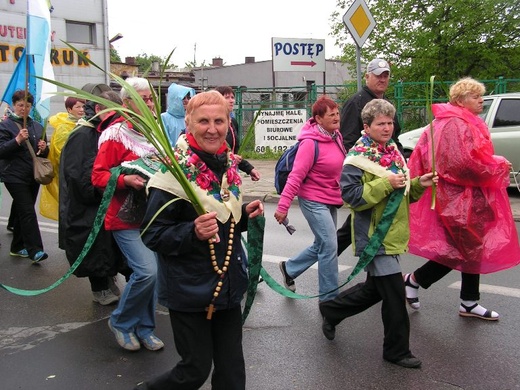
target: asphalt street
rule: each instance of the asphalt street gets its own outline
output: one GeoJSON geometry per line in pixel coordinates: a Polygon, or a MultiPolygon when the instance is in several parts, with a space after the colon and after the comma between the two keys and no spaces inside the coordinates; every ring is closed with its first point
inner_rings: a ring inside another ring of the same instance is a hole
{"type": "MultiPolygon", "coordinates": [[[[520,389],[520,341],[518,337],[520,287],[520,267],[509,270],[481,277],[482,305],[501,313],[501,320],[495,323],[457,316],[460,275],[453,271],[429,289],[420,291],[421,311],[410,311],[412,351],[423,361],[423,367],[417,370],[405,369],[385,362],[382,358],[383,329],[378,305],[339,324],[335,341],[329,341],[322,335],[320,318],[316,299],[291,299],[282,297],[261,283],[250,315],[244,326],[244,346],[247,375],[247,390],[270,389],[430,389],[437,390],[520,389]]],[[[157,312],[157,334],[165,343],[165,349],[156,353],[145,350],[133,353],[125,351],[118,346],[107,326],[107,319],[114,306],[104,307],[93,302],[88,281],[73,276],[54,289],[41,295],[26,298],[0,289],[0,390],[64,389],[131,389],[139,382],[169,370],[179,360],[175,350],[167,311],[160,306],[157,312]]],[[[2,187],[3,196],[0,216],[0,283],[23,289],[39,289],[49,286],[67,272],[68,265],[63,252],[57,248],[57,223],[40,217],[42,234],[49,259],[39,265],[33,265],[28,260],[9,256],[10,234],[5,228],[11,202],[2,187]]],[[[248,197],[266,198],[266,227],[263,263],[267,271],[280,281],[278,262],[292,256],[312,242],[312,235],[296,204],[290,209],[289,218],[297,230],[291,237],[273,218],[276,197],[269,188],[269,174],[264,174],[267,166],[254,161],[264,176],[258,184],[244,178],[248,197]]],[[[311,268],[296,280],[297,292],[309,295],[317,293],[317,268],[311,268]]],[[[340,279],[345,280],[357,260],[348,249],[340,258],[340,279]]],[[[407,254],[402,257],[402,270],[408,273],[424,263],[424,259],[407,254]]],[[[343,222],[349,211],[341,208],[338,223],[343,222]]],[[[512,204],[520,201],[520,196],[511,191],[512,204]]],[[[359,275],[352,283],[361,282],[365,276],[359,275]]],[[[203,389],[211,388],[208,380],[203,389]]]]}

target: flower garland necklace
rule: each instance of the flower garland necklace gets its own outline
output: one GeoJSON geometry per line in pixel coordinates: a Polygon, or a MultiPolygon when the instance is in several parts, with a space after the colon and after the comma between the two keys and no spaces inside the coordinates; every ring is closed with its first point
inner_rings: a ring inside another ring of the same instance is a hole
{"type": "Polygon", "coordinates": [[[238,170],[237,162],[232,153],[230,153],[228,165],[230,164],[225,173],[227,185],[222,185],[216,175],[198,155],[190,148],[185,148],[176,147],[175,151],[179,157],[177,160],[182,168],[187,179],[191,182],[195,182],[196,186],[206,192],[207,196],[211,196],[218,201],[228,201],[231,194],[236,198],[239,198],[241,179],[238,170]]]}
{"type": "Polygon", "coordinates": [[[362,156],[388,170],[394,173],[406,173],[407,170],[405,160],[399,151],[395,143],[391,138],[386,144],[382,145],[373,140],[363,131],[362,136],[352,148],[348,151],[348,156],[362,156]]]}

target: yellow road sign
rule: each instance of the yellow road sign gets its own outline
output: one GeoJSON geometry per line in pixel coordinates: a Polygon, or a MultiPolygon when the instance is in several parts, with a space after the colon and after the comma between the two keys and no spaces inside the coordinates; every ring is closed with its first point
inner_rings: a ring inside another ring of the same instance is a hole
{"type": "Polygon", "coordinates": [[[348,30],[359,47],[362,47],[368,37],[374,28],[376,24],[374,19],[364,0],[355,0],[353,4],[349,8],[343,17],[343,21],[348,30]]]}

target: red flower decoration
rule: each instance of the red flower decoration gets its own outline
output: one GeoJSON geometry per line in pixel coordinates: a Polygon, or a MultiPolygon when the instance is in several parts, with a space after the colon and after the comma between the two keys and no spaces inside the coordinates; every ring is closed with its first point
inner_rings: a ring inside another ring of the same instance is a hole
{"type": "Polygon", "coordinates": [[[207,190],[211,187],[211,180],[208,175],[202,174],[200,174],[196,176],[196,182],[198,186],[202,189],[207,190]]]}

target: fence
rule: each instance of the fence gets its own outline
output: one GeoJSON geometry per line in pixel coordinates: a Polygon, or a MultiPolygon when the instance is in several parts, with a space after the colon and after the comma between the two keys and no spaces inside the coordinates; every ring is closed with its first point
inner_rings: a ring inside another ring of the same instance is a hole
{"type": "MultiPolygon", "coordinates": [[[[340,85],[315,85],[288,87],[264,88],[238,88],[235,92],[236,104],[237,108],[235,112],[242,132],[240,135],[242,139],[254,118],[254,113],[258,110],[303,109],[307,110],[307,117],[310,117],[312,105],[320,95],[326,94],[341,106],[348,98],[357,92],[357,82],[340,85]]],[[[387,91],[387,95],[396,108],[398,118],[404,131],[412,130],[427,124],[426,100],[430,82],[399,82],[390,85],[387,91]]],[[[486,87],[486,94],[495,94],[511,92],[520,92],[520,79],[509,79],[499,78],[495,80],[480,80],[486,87]]],[[[433,102],[444,102],[448,100],[448,91],[452,81],[441,82],[437,80],[434,84],[433,102]]]]}

